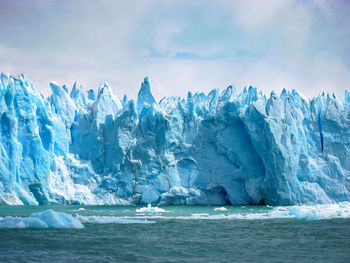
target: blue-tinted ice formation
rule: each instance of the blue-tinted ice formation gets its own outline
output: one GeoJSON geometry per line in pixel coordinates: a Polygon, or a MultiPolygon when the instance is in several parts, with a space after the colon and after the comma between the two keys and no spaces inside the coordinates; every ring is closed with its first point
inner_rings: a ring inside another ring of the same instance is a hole
{"type": "Polygon", "coordinates": [[[67,203],[76,204],[254,204],[286,205],[325,203],[350,201],[350,97],[347,91],[344,98],[335,95],[323,94],[311,100],[305,99],[296,91],[289,92],[284,90],[279,97],[273,91],[268,99],[253,86],[239,93],[231,86],[222,92],[214,90],[207,95],[203,93],[188,93],[187,99],[173,97],[165,98],[158,102],[153,97],[147,77],[142,84],[137,101],[125,97],[120,101],[107,83],[101,85],[97,93],[91,90],[87,93],[76,83],[69,95],[67,88],[51,82],[52,95],[46,100],[25,76],[14,77],[2,73],[0,84],[0,203],[17,204],[67,203]]]}
{"type": "Polygon", "coordinates": [[[43,212],[35,213],[28,217],[17,217],[9,216],[2,219],[0,217],[0,228],[26,228],[47,229],[56,229],[75,228],[79,229],[84,227],[80,221],[72,216],[68,214],[60,212],[56,212],[50,209],[43,212]]]}

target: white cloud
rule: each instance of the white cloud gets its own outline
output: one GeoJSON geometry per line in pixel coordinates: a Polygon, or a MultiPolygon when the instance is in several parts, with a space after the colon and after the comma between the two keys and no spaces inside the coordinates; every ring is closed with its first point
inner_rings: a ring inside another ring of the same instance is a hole
{"type": "Polygon", "coordinates": [[[150,75],[152,89],[158,99],[168,95],[185,96],[189,90],[196,92],[202,91],[207,92],[215,88],[224,88],[233,83],[240,89],[249,85],[256,86],[268,94],[273,89],[279,92],[284,88],[301,90],[306,96],[314,96],[323,90],[343,95],[344,89],[350,86],[350,64],[345,64],[350,58],[350,51],[346,54],[344,50],[349,50],[350,23],[345,14],[333,8],[329,1],[320,1],[304,2],[289,0],[283,1],[250,1],[221,1],[214,3],[207,1],[181,1],[157,2],[153,1],[115,2],[110,1],[94,2],[51,2],[42,6],[40,1],[34,1],[26,4],[25,8],[13,2],[10,7],[2,8],[7,12],[15,10],[18,14],[11,20],[0,19],[0,71],[8,71],[13,74],[25,73],[47,96],[50,92],[48,88],[51,80],[72,85],[76,79],[87,87],[96,89],[99,83],[107,79],[120,98],[125,92],[131,97],[135,98],[144,76],[150,75]],[[174,59],[170,57],[182,52],[190,52],[204,59],[174,59]],[[160,57],[150,57],[147,48],[152,48],[160,53],[160,57]],[[224,54],[223,58],[209,59],[217,54],[224,54]]]}
{"type": "Polygon", "coordinates": [[[185,24],[166,22],[167,23],[162,23],[158,26],[157,31],[153,33],[154,35],[152,43],[153,44],[153,48],[157,49],[158,52],[164,53],[170,50],[172,51],[172,55],[174,55],[174,53],[179,52],[178,48],[173,45],[171,41],[171,38],[175,35],[177,35],[181,33],[186,26],[185,25],[185,24]]]}
{"type": "Polygon", "coordinates": [[[248,30],[252,30],[263,27],[268,26],[276,21],[276,18],[282,16],[280,15],[291,9],[293,5],[293,1],[289,0],[273,0],[265,1],[247,0],[245,1],[224,1],[223,3],[229,8],[230,8],[234,15],[234,20],[236,24],[240,27],[248,30]]]}

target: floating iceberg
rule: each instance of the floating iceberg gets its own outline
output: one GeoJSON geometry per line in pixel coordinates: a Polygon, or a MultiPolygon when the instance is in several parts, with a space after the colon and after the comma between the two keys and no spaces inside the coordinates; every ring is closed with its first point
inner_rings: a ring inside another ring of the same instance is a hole
{"type": "Polygon", "coordinates": [[[160,213],[169,212],[161,208],[157,207],[152,207],[151,204],[148,204],[147,207],[144,207],[137,209],[136,210],[137,213],[160,213]]]}
{"type": "Polygon", "coordinates": [[[43,212],[38,213],[34,213],[28,217],[14,217],[10,216],[0,219],[0,228],[26,228],[47,229],[51,229],[78,228],[76,229],[84,228],[84,227],[79,220],[75,218],[68,214],[60,212],[56,212],[50,209],[43,212]]]}
{"type": "Polygon", "coordinates": [[[279,97],[273,91],[269,98],[251,86],[238,94],[232,85],[222,92],[214,90],[207,94],[189,92],[186,99],[175,97],[164,98],[158,102],[153,98],[149,79],[145,78],[136,101],[125,96],[121,101],[107,83],[102,84],[96,94],[92,89],[86,94],[81,85],[76,83],[69,94],[67,88],[54,82],[49,83],[53,94],[46,99],[23,74],[18,77],[2,74],[0,84],[0,203],[19,204],[65,203],[72,204],[211,204],[215,205],[236,204],[261,204],[278,205],[317,204],[350,201],[350,99],[347,91],[344,99],[334,94],[323,94],[310,100],[303,97],[296,91],[283,91],[279,97]]]}

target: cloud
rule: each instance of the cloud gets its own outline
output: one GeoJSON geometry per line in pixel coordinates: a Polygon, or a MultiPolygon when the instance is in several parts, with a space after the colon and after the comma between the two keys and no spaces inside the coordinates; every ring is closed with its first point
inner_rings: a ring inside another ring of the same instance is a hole
{"type": "Polygon", "coordinates": [[[252,31],[258,29],[260,29],[275,23],[276,20],[281,19],[282,14],[289,13],[293,7],[293,1],[287,0],[255,1],[257,0],[248,0],[246,1],[225,1],[224,4],[232,10],[234,22],[240,27],[252,31]]]}
{"type": "Polygon", "coordinates": [[[158,99],[168,95],[186,96],[188,90],[209,92],[213,88],[223,88],[234,83],[240,89],[249,85],[256,86],[268,94],[273,90],[280,91],[284,88],[299,90],[307,96],[314,96],[323,90],[343,95],[344,89],[350,86],[350,33],[349,4],[341,1],[303,1],[293,0],[271,1],[184,1],[81,1],[8,1],[0,0],[0,71],[8,71],[13,74],[25,73],[46,96],[50,93],[48,83],[52,80],[70,85],[76,80],[88,88],[97,88],[100,82],[107,80],[120,98],[125,93],[135,98],[144,76],[150,76],[153,91],[158,99]]]}

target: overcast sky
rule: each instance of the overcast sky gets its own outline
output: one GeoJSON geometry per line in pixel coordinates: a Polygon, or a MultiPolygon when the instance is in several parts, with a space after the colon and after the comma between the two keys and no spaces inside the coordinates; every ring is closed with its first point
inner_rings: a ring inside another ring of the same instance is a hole
{"type": "Polygon", "coordinates": [[[350,1],[331,0],[303,1],[296,0],[222,1],[152,1],[143,0],[133,1],[51,0],[11,1],[0,0],[0,71],[16,75],[23,73],[46,95],[50,94],[49,83],[52,80],[71,87],[76,80],[87,89],[97,89],[100,82],[108,81],[120,99],[125,92],[130,97],[135,98],[144,77],[149,75],[152,90],[157,99],[172,95],[184,97],[188,91],[202,91],[207,92],[215,88],[222,89],[232,84],[240,90],[249,85],[257,87],[267,94],[274,90],[279,92],[284,88],[289,90],[296,89],[302,92],[305,96],[312,97],[323,91],[334,92],[343,96],[345,89],[350,89],[350,1]]]}

